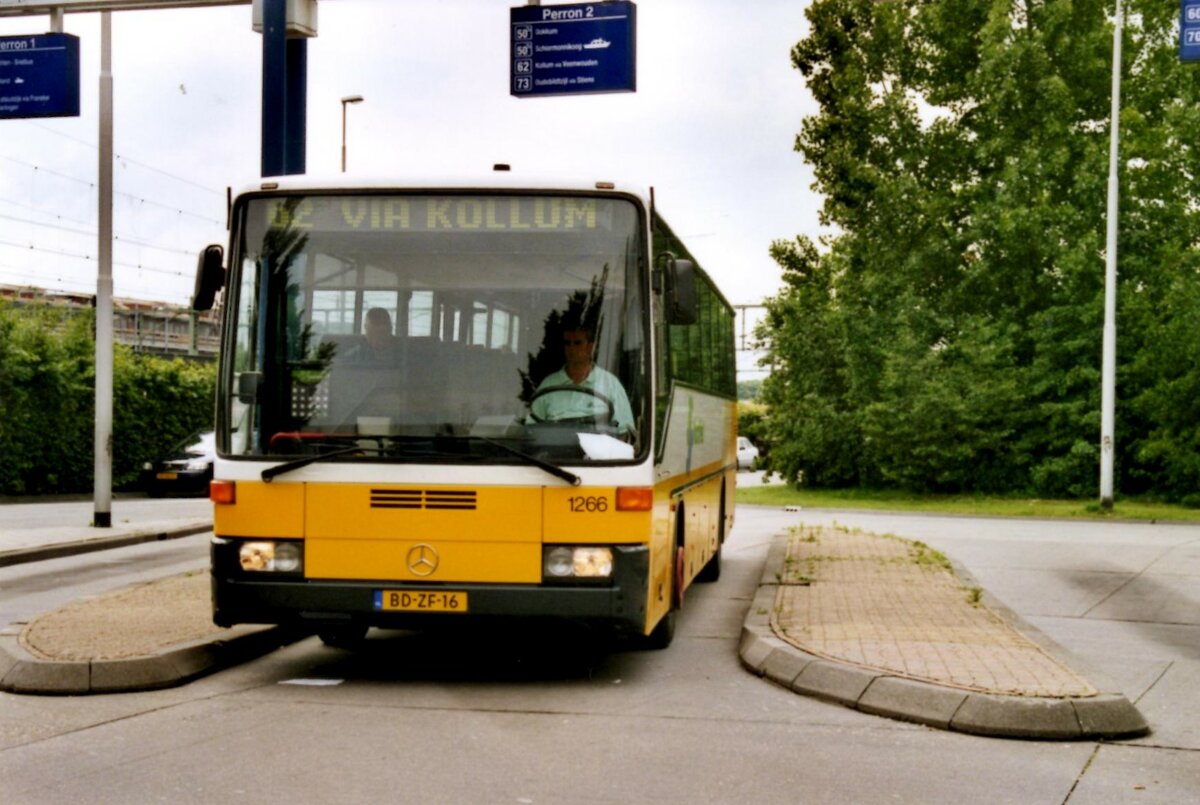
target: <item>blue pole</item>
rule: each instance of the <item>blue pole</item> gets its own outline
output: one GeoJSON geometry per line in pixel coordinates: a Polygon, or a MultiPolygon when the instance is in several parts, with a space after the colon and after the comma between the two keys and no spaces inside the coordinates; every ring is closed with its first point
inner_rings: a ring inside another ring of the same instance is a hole
{"type": "Polygon", "coordinates": [[[286,140],[284,164],[284,174],[304,174],[306,170],[306,82],[307,38],[295,38],[287,41],[286,49],[287,75],[286,106],[286,140]]]}
{"type": "Polygon", "coordinates": [[[286,0],[263,0],[262,36],[263,50],[262,94],[262,175],[266,177],[286,174],[288,77],[287,62],[286,14],[286,0]]]}

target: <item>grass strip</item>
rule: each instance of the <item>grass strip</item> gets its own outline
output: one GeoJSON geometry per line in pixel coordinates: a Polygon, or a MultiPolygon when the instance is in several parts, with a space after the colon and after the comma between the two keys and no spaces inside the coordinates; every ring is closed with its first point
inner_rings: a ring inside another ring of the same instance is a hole
{"type": "Polygon", "coordinates": [[[877,510],[986,516],[1115,520],[1200,522],[1200,510],[1138,498],[1117,498],[1111,512],[1103,511],[1096,500],[1039,499],[1019,496],[947,495],[919,495],[893,490],[837,489],[797,489],[784,484],[766,484],[750,483],[738,485],[736,501],[741,504],[786,507],[877,510]]]}

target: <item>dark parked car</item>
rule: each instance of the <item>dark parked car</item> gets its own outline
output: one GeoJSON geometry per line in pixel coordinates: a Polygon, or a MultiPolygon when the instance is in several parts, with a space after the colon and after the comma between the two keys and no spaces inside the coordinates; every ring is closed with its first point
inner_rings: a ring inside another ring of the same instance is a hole
{"type": "Polygon", "coordinates": [[[197,432],[182,442],[165,458],[143,464],[142,485],[150,496],[155,497],[170,495],[208,495],[209,483],[212,478],[215,455],[215,434],[211,431],[197,432]]]}

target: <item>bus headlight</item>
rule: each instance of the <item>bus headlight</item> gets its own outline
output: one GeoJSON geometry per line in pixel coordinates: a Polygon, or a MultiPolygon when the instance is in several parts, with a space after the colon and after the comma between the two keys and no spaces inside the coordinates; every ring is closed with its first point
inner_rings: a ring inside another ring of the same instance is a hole
{"type": "Polygon", "coordinates": [[[242,570],[248,572],[300,573],[303,568],[303,554],[300,544],[295,542],[254,541],[242,543],[239,549],[239,562],[242,570]]]}
{"type": "Polygon", "coordinates": [[[544,555],[543,572],[546,580],[587,579],[606,579],[612,576],[613,568],[613,553],[610,547],[582,546],[556,546],[546,548],[544,555]]]}

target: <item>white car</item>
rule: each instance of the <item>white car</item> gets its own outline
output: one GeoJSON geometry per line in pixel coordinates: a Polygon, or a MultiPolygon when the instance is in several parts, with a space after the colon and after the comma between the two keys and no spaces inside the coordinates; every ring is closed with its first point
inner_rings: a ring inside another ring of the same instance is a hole
{"type": "Polygon", "coordinates": [[[738,437],[737,442],[737,463],[738,469],[748,469],[752,468],[759,455],[759,449],[746,437],[738,437]]]}

